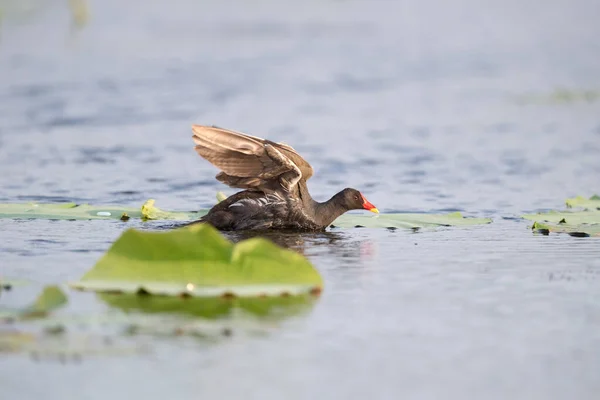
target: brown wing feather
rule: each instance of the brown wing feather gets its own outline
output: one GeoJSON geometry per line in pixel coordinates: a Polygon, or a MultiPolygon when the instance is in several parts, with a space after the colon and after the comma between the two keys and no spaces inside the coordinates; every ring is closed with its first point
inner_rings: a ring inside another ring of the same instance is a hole
{"type": "Polygon", "coordinates": [[[300,156],[294,148],[286,144],[282,143],[275,143],[268,141],[273,145],[287,157],[291,159],[298,167],[302,171],[302,179],[307,180],[311,178],[314,172],[312,167],[305,159],[300,156]]]}
{"type": "Polygon", "coordinates": [[[286,173],[286,178],[290,177],[290,171],[295,170],[302,174],[301,179],[309,179],[313,173],[312,167],[290,146],[273,142],[253,136],[217,127],[193,125],[195,148],[198,154],[223,171],[216,176],[218,180],[232,187],[251,189],[272,190],[280,184],[286,186],[290,179],[283,179],[282,175],[286,173]]]}

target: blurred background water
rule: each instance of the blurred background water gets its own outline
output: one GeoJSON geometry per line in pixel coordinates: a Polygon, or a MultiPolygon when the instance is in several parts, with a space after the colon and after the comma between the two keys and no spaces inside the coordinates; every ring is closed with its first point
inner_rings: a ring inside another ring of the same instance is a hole
{"type": "MultiPolygon", "coordinates": [[[[597,240],[532,236],[525,222],[510,219],[519,213],[563,207],[564,198],[600,192],[600,3],[594,0],[518,1],[284,1],[260,0],[190,1],[29,1],[33,15],[18,8],[26,2],[1,0],[0,9],[0,202],[68,201],[138,206],[150,197],[162,208],[188,210],[212,206],[217,189],[232,193],[213,179],[217,171],[194,153],[190,124],[213,124],[292,144],[313,166],[316,174],[309,182],[312,196],[323,201],[343,187],[357,187],[382,211],[454,212],[494,218],[494,225],[417,234],[371,230],[351,230],[335,236],[299,237],[295,246],[306,253],[325,277],[326,289],[316,309],[262,339],[233,339],[224,344],[191,349],[176,340],[157,343],[157,356],[94,360],[75,366],[38,365],[19,357],[0,358],[0,384],[6,396],[64,398],[196,397],[255,398],[372,398],[595,399],[600,387],[599,281],[600,253],[597,240]]],[[[119,222],[3,221],[0,233],[1,273],[47,283],[76,279],[88,269],[124,228],[119,222]]],[[[71,307],[94,310],[104,306],[81,294],[82,302],[71,307]]]]}

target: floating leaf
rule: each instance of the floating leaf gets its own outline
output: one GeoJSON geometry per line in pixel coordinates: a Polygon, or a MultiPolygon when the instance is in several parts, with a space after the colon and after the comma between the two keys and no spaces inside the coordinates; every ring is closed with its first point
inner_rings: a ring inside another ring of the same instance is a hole
{"type": "MultiPolygon", "coordinates": [[[[116,219],[127,220],[131,218],[160,221],[192,221],[197,220],[208,212],[208,210],[190,211],[164,211],[155,206],[155,201],[151,199],[144,203],[141,209],[111,206],[102,207],[98,206],[67,204],[0,204],[0,218],[39,219],[83,220],[100,219],[116,219]],[[122,218],[125,213],[126,218],[122,218]]],[[[459,212],[446,214],[404,213],[371,215],[363,214],[344,214],[334,221],[333,226],[347,228],[358,226],[369,228],[418,228],[442,226],[467,226],[492,223],[491,219],[485,218],[465,218],[459,212]]],[[[222,200],[224,195],[217,198],[222,200]]]]}
{"type": "Polygon", "coordinates": [[[44,317],[50,312],[61,307],[62,306],[67,303],[67,298],[60,288],[56,286],[48,286],[43,290],[34,303],[29,306],[22,309],[0,309],[0,321],[3,320],[26,319],[44,317]]]}
{"type": "Polygon", "coordinates": [[[548,222],[558,224],[564,220],[563,224],[575,225],[584,224],[600,224],[600,212],[590,211],[549,211],[551,212],[532,214],[526,214],[522,215],[522,218],[529,220],[540,222],[548,222]]]}
{"type": "Polygon", "coordinates": [[[567,233],[572,236],[580,237],[584,237],[595,236],[600,237],[600,224],[588,224],[572,225],[564,223],[560,224],[534,222],[532,229],[535,231],[547,234],[550,232],[561,233],[567,233]]]}
{"type": "MultiPolygon", "coordinates": [[[[534,221],[532,229],[546,234],[550,232],[567,233],[573,236],[600,236],[600,212],[596,211],[551,211],[546,213],[528,214],[522,215],[522,218],[529,220],[534,221]]],[[[585,201],[593,201],[597,199],[592,198],[585,201]]],[[[573,204],[578,204],[576,200],[573,204]]]]}
{"type": "Polygon", "coordinates": [[[600,210],[600,196],[594,195],[587,199],[582,196],[578,196],[574,198],[568,199],[566,201],[566,206],[569,208],[582,208],[588,210],[600,210]]]}
{"type": "Polygon", "coordinates": [[[354,214],[344,214],[334,221],[333,225],[337,227],[346,228],[355,227],[358,225],[362,227],[373,228],[410,228],[408,229],[443,226],[464,226],[484,224],[488,224],[493,221],[488,218],[464,218],[460,212],[454,212],[456,213],[442,214],[408,213],[386,214],[380,214],[375,216],[354,214]]]}
{"type": "Polygon", "coordinates": [[[92,206],[85,204],[79,205],[72,203],[46,204],[30,203],[28,204],[0,204],[0,218],[23,219],[40,219],[63,220],[85,220],[108,219],[120,219],[125,212],[129,217],[141,219],[142,215],[141,211],[137,209],[112,206],[92,206]]]}
{"type": "Polygon", "coordinates": [[[47,286],[43,291],[37,299],[28,309],[28,314],[35,314],[46,313],[53,310],[58,308],[67,303],[67,298],[61,289],[57,286],[47,286]]]}
{"type": "Polygon", "coordinates": [[[258,296],[296,295],[319,292],[323,285],[322,278],[306,258],[295,252],[281,248],[262,238],[248,239],[234,245],[209,225],[200,224],[164,232],[139,231],[132,229],[125,231],[93,268],[77,282],[70,284],[76,288],[87,290],[200,297],[233,296],[247,297],[258,296]]]}

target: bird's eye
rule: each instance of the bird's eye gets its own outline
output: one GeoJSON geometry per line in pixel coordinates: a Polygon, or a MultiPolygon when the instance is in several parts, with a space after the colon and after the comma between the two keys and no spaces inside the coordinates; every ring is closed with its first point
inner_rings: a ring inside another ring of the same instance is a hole
{"type": "Polygon", "coordinates": [[[357,195],[356,196],[355,194],[354,199],[358,201],[359,199],[357,195]]]}

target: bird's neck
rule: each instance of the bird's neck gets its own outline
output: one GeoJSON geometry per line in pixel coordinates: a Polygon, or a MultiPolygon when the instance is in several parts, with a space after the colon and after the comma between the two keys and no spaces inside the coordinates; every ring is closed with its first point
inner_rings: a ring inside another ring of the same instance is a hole
{"type": "Polygon", "coordinates": [[[299,185],[300,195],[306,209],[314,219],[314,222],[320,226],[327,227],[340,216],[349,210],[342,206],[341,198],[342,194],[338,193],[328,200],[324,202],[317,202],[311,197],[305,184],[303,185],[299,185]]]}

